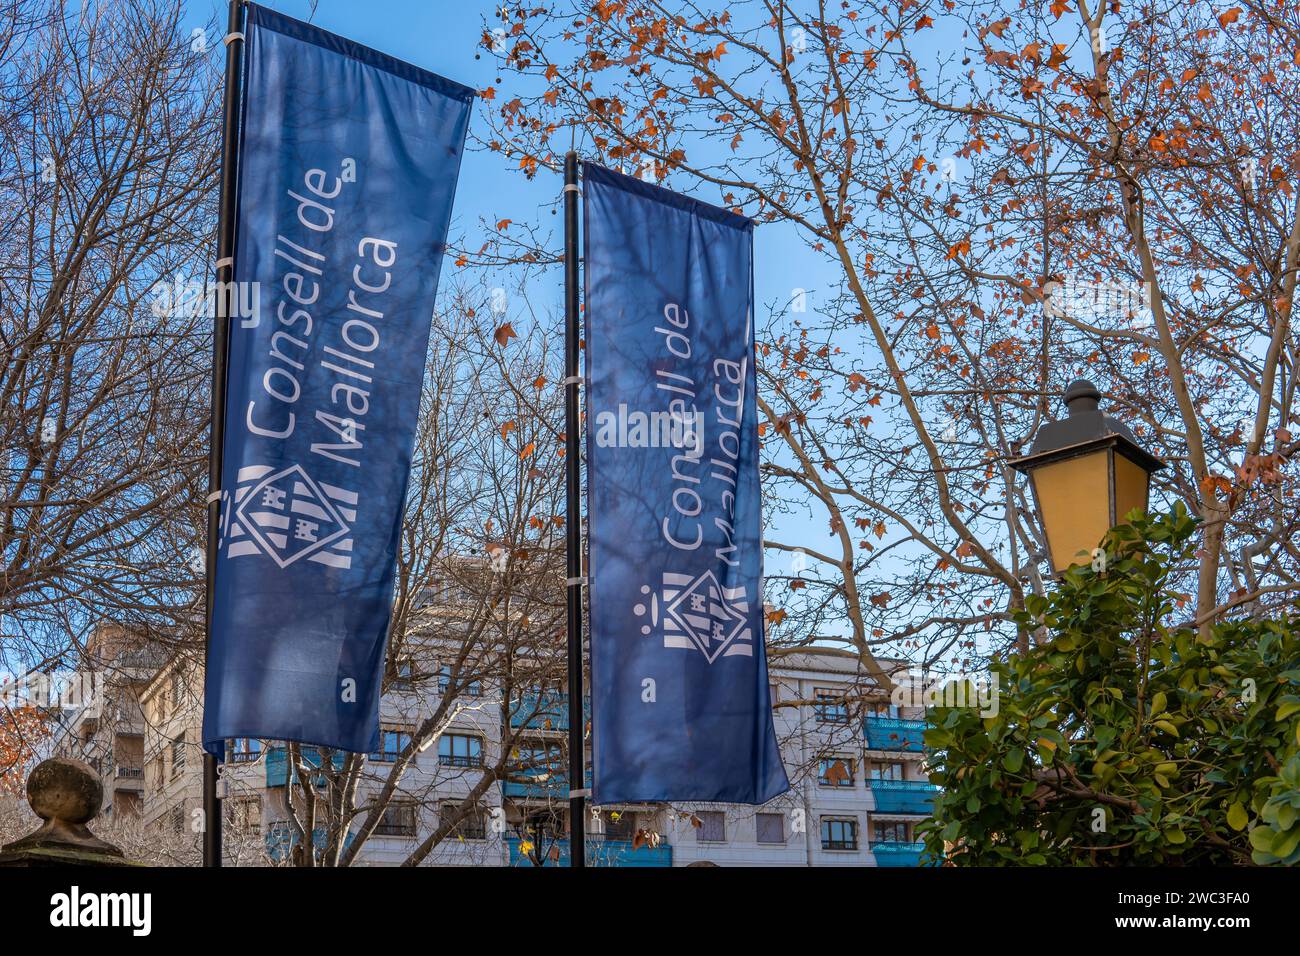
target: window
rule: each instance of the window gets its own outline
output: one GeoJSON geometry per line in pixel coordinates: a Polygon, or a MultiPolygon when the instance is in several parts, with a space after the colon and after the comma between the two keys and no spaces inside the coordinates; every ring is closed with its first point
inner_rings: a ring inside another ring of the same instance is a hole
{"type": "Polygon", "coordinates": [[[855,762],[853,758],[837,755],[831,755],[820,758],[818,784],[823,787],[852,788],[855,784],[855,762]]]}
{"type": "Polygon", "coordinates": [[[851,851],[858,849],[857,821],[853,819],[829,818],[823,817],[821,821],[821,837],[822,849],[836,851],[851,851]]]}
{"type": "Polygon", "coordinates": [[[703,811],[695,814],[701,825],[695,829],[697,842],[726,842],[725,813],[720,811],[703,811]]]}
{"type": "Polygon", "coordinates": [[[818,722],[826,724],[847,724],[849,719],[847,709],[842,693],[834,689],[816,688],[814,692],[814,712],[818,722]]]}
{"type": "Polygon", "coordinates": [[[870,774],[872,780],[903,780],[904,766],[902,762],[878,762],[873,762],[870,774]]]}
{"type": "Polygon", "coordinates": [[[895,719],[899,718],[899,708],[896,704],[888,703],[873,703],[868,705],[868,712],[871,716],[895,719]]]}
{"type": "Polygon", "coordinates": [[[385,726],[381,728],[379,750],[368,755],[370,760],[378,762],[395,762],[400,754],[410,745],[411,735],[409,731],[397,727],[385,726]]]}
{"type": "Polygon", "coordinates": [[[247,796],[229,799],[228,803],[229,807],[228,816],[233,829],[246,834],[260,834],[262,823],[262,804],[260,796],[247,796]]]}
{"type": "Polygon", "coordinates": [[[171,745],[171,778],[174,779],[180,775],[185,769],[186,758],[185,743],[184,734],[174,740],[171,745]]]}
{"type": "Polygon", "coordinates": [[[412,801],[399,801],[395,800],[386,807],[375,830],[375,834],[379,836],[415,836],[417,832],[417,804],[412,801]]]}
{"type": "Polygon", "coordinates": [[[756,817],[757,842],[761,844],[784,844],[786,840],[784,830],[784,818],[782,814],[776,813],[758,813],[756,817]]]}
{"type": "Polygon", "coordinates": [[[170,677],[169,695],[171,708],[174,710],[180,706],[182,699],[183,688],[181,679],[179,673],[173,673],[170,677]]]}
{"type": "Polygon", "coordinates": [[[909,842],[908,823],[899,821],[873,821],[872,843],[889,842],[909,842]]]}
{"type": "Polygon", "coordinates": [[[439,764],[443,766],[466,767],[482,767],[482,739],[476,736],[445,734],[438,741],[439,764]]]}
{"type": "Polygon", "coordinates": [[[235,738],[230,741],[228,747],[228,759],[233,763],[240,763],[255,762],[262,754],[262,742],[255,738],[235,738]]]}
{"type": "Polygon", "coordinates": [[[416,666],[412,658],[408,655],[400,655],[393,661],[393,676],[391,682],[391,688],[401,690],[410,689],[418,676],[416,666]]]}
{"type": "MultiPolygon", "coordinates": [[[[440,666],[438,673],[438,693],[445,695],[452,687],[452,664],[446,663],[440,666]]],[[[480,680],[475,680],[464,683],[462,678],[457,678],[462,681],[459,685],[457,692],[461,695],[469,697],[480,697],[482,693],[480,680]]]]}
{"type": "Polygon", "coordinates": [[[171,808],[169,819],[170,826],[173,832],[180,834],[183,830],[184,824],[185,810],[183,805],[177,805],[171,808]]]}
{"type": "MultiPolygon", "coordinates": [[[[485,840],[487,831],[486,824],[486,815],[481,808],[476,807],[472,809],[459,819],[452,829],[451,834],[453,838],[459,837],[464,840],[485,840]]],[[[443,820],[454,819],[459,813],[459,804],[450,802],[442,804],[441,811],[443,820]]]]}
{"type": "Polygon", "coordinates": [[[780,688],[778,684],[773,683],[769,685],[769,698],[770,704],[774,706],[780,702],[780,688]]]}

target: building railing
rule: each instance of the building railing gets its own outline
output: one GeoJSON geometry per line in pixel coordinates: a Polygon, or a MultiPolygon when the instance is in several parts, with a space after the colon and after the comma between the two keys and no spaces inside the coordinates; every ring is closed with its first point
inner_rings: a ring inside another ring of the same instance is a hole
{"type": "Polygon", "coordinates": [[[482,753],[474,754],[445,754],[439,753],[438,758],[439,766],[445,766],[463,768],[471,768],[484,766],[482,753]]]}
{"type": "Polygon", "coordinates": [[[875,750],[920,752],[924,750],[923,735],[929,724],[923,720],[877,717],[872,716],[865,719],[864,732],[869,748],[875,750]]]}
{"type": "Polygon", "coordinates": [[[875,812],[927,815],[932,812],[934,799],[939,789],[936,785],[920,781],[914,781],[871,779],[869,783],[875,802],[875,812]]]}
{"type": "Polygon", "coordinates": [[[123,766],[119,765],[116,769],[116,775],[118,778],[135,779],[142,779],[144,775],[143,768],[130,766],[123,766]]]}
{"type": "MultiPolygon", "coordinates": [[[[632,841],[603,839],[599,834],[588,834],[585,839],[585,854],[588,867],[672,867],[672,846],[663,842],[654,847],[643,845],[634,849],[632,841]]],[[[570,848],[568,839],[555,840],[543,839],[539,849],[546,858],[544,866],[568,867],[570,859],[570,848]]],[[[536,865],[530,856],[520,850],[521,837],[506,837],[505,841],[509,855],[509,865],[524,867],[536,865]]]]}
{"type": "MultiPolygon", "coordinates": [[[[264,838],[267,855],[273,861],[278,863],[287,859],[292,850],[300,843],[300,837],[287,821],[274,821],[267,827],[264,838]]],[[[327,845],[327,831],[323,828],[315,828],[312,834],[313,855],[318,855],[327,845]]],[[[350,846],[354,838],[354,834],[349,832],[343,840],[344,849],[350,846]]]]}
{"type": "Polygon", "coordinates": [[[887,867],[915,867],[921,865],[921,857],[925,849],[925,843],[918,841],[880,841],[871,843],[870,848],[878,866],[887,867]]]}
{"type": "MultiPolygon", "coordinates": [[[[265,763],[267,787],[275,787],[284,786],[288,783],[297,782],[297,772],[290,769],[287,748],[282,747],[267,748],[265,763]]],[[[301,749],[303,761],[310,767],[320,767],[322,760],[319,752],[315,747],[303,746],[301,749]]],[[[333,755],[331,762],[335,770],[341,770],[346,758],[345,754],[337,752],[333,755]]],[[[317,786],[324,786],[324,775],[313,775],[313,783],[317,786]]]]}
{"type": "Polygon", "coordinates": [[[375,836],[405,837],[413,837],[417,835],[417,826],[413,823],[409,824],[401,823],[388,823],[380,822],[375,827],[373,831],[375,836]]]}

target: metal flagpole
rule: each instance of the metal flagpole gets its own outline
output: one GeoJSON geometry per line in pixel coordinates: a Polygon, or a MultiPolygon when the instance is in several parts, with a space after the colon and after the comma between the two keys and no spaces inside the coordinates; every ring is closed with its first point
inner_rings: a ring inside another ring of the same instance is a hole
{"type": "MultiPolygon", "coordinates": [[[[230,0],[227,33],[223,41],[226,47],[226,70],[223,103],[223,122],[216,274],[217,303],[213,342],[212,399],[210,435],[205,572],[205,654],[210,645],[215,584],[214,577],[220,528],[222,453],[225,425],[225,407],[229,311],[233,295],[236,181],[244,40],[242,15],[245,0],[230,0]]],[[[205,751],[203,755],[203,813],[204,819],[203,862],[205,867],[216,868],[222,866],[222,825],[221,802],[217,793],[218,763],[215,756],[205,751]]]]}
{"type": "Polygon", "coordinates": [[[582,603],[583,588],[581,544],[579,418],[579,269],[578,224],[579,193],[577,153],[571,150],[565,155],[563,196],[565,254],[565,380],[566,529],[568,708],[568,756],[570,867],[585,867],[585,801],[589,792],[585,786],[583,682],[582,603]]]}

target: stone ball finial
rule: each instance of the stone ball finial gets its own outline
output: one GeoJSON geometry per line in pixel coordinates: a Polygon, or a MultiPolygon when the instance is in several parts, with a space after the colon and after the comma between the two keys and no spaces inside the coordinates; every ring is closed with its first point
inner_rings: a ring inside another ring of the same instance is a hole
{"type": "Polygon", "coordinates": [[[29,773],[26,789],[29,804],[43,823],[37,831],[18,841],[3,847],[3,856],[50,854],[81,854],[72,858],[74,862],[103,857],[122,857],[122,850],[94,836],[86,825],[98,815],[103,801],[103,785],[99,777],[89,765],[79,760],[63,757],[45,759],[29,773]]]}
{"type": "Polygon", "coordinates": [[[29,775],[26,788],[29,803],[37,816],[46,821],[56,820],[75,825],[84,825],[98,815],[103,801],[103,784],[91,767],[82,761],[68,758],[51,758],[40,763],[29,775]]]}

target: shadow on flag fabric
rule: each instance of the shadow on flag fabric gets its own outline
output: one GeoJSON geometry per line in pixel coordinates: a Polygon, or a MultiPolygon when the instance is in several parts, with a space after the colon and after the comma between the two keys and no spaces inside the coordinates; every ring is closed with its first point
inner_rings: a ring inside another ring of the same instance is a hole
{"type": "Polygon", "coordinates": [[[228,737],[280,738],[364,753],[377,749],[379,699],[399,537],[434,301],[473,96],[471,89],[262,7],[250,6],[247,14],[242,141],[240,148],[235,279],[243,307],[231,321],[219,547],[205,693],[203,746],[219,756],[228,737]]]}
{"type": "Polygon", "coordinates": [[[593,801],[596,805],[638,801],[718,801],[761,805],[789,788],[774,732],[765,654],[752,305],[752,221],[592,164],[584,165],[584,245],[588,364],[587,457],[593,737],[593,801]]]}

